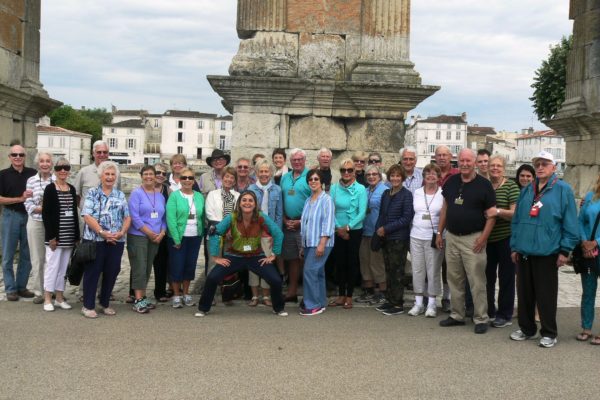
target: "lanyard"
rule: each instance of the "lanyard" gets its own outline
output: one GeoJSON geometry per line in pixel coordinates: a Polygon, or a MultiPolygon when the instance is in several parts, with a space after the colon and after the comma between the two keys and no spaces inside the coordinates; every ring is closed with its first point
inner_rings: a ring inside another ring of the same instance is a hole
{"type": "Polygon", "coordinates": [[[153,201],[150,201],[150,198],[147,193],[145,189],[143,187],[142,190],[146,196],[149,202],[151,203],[152,207],[152,211],[154,212],[156,211],[155,207],[156,201],[156,192],[153,188],[153,201]]]}
{"type": "Polygon", "coordinates": [[[538,184],[533,185],[533,189],[534,195],[533,204],[538,203],[536,202],[540,201],[544,194],[554,186],[558,180],[558,177],[555,177],[551,183],[549,184],[551,185],[546,185],[543,190],[539,193],[537,193],[538,188],[538,184]]]}

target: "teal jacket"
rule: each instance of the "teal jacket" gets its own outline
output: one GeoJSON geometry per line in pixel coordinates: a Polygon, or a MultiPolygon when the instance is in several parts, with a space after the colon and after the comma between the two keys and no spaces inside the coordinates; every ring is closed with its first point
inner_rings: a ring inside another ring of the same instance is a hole
{"type": "MultiPolygon", "coordinates": [[[[181,244],[182,238],[185,230],[190,209],[190,206],[187,199],[182,196],[179,190],[174,192],[169,196],[166,207],[166,217],[169,236],[171,237],[176,245],[181,244]]],[[[204,231],[204,198],[201,193],[193,190],[194,202],[196,210],[196,218],[198,230],[198,236],[202,236],[204,231]]]]}
{"type": "Polygon", "coordinates": [[[368,195],[365,187],[356,180],[354,183],[347,187],[345,187],[339,183],[335,184],[331,186],[330,195],[335,203],[335,224],[336,228],[348,226],[350,230],[362,229],[368,205],[368,195]]]}
{"type": "Polygon", "coordinates": [[[551,184],[557,176],[553,174],[548,181],[548,189],[541,198],[542,206],[539,210],[539,215],[535,217],[529,216],[533,204],[534,194],[533,185],[537,184],[537,180],[523,189],[519,197],[511,225],[511,235],[510,244],[512,251],[517,252],[523,255],[544,256],[561,253],[568,255],[579,241],[579,232],[577,212],[573,191],[568,184],[560,180],[556,180],[555,184],[551,184]]]}

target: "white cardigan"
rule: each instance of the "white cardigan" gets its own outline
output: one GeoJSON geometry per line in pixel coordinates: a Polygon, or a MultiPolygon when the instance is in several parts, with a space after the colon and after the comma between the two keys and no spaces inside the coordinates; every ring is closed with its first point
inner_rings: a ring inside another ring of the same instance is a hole
{"type": "MultiPolygon", "coordinates": [[[[206,219],[209,221],[214,221],[219,222],[223,220],[223,202],[221,193],[221,189],[217,189],[209,192],[206,199],[205,205],[205,209],[206,219]]],[[[240,193],[232,189],[230,191],[234,197],[234,204],[238,200],[240,193]]]]}

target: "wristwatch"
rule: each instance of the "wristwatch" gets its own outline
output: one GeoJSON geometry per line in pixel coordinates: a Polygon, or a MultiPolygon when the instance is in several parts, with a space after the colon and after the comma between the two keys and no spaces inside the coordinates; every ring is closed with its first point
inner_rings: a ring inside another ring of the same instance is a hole
{"type": "Polygon", "coordinates": [[[102,228],[98,231],[98,235],[101,235],[104,231],[102,228]]]}

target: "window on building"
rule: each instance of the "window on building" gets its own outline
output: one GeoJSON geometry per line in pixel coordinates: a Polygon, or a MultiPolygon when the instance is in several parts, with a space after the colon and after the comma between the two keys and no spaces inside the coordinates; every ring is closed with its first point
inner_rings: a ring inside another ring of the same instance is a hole
{"type": "Polygon", "coordinates": [[[135,149],[136,147],[136,141],[137,140],[129,138],[131,139],[127,139],[127,148],[130,149],[135,149]]]}
{"type": "Polygon", "coordinates": [[[436,131],[436,140],[441,140],[441,131],[437,130],[439,131],[436,131]]]}
{"type": "Polygon", "coordinates": [[[451,140],[451,136],[452,138],[451,133],[452,133],[451,131],[447,131],[446,138],[446,140],[451,140]]]}
{"type": "Polygon", "coordinates": [[[134,132],[134,130],[132,129],[128,129],[128,134],[133,134],[134,132]]]}
{"type": "Polygon", "coordinates": [[[199,120],[197,124],[198,128],[199,129],[204,129],[204,121],[200,120],[200,122],[199,120]]]}
{"type": "Polygon", "coordinates": [[[178,120],[177,126],[179,129],[183,129],[184,127],[184,121],[182,120],[178,120]]]}
{"type": "Polygon", "coordinates": [[[458,131],[456,133],[456,140],[461,140],[461,133],[462,132],[458,131]]]}
{"type": "Polygon", "coordinates": [[[221,135],[219,138],[219,149],[221,150],[225,150],[226,138],[226,137],[221,135]]]}
{"type": "Polygon", "coordinates": [[[54,140],[53,142],[53,138],[54,137],[50,136],[48,138],[48,147],[53,147],[54,143],[53,145],[54,140]]]}
{"type": "Polygon", "coordinates": [[[437,124],[437,129],[441,129],[441,124],[437,124]]]}
{"type": "Polygon", "coordinates": [[[115,129],[113,128],[111,128],[110,131],[111,133],[115,133],[115,129]]]}
{"type": "Polygon", "coordinates": [[[184,133],[182,132],[178,132],[177,135],[177,142],[184,142],[184,133]]]}
{"type": "Polygon", "coordinates": [[[202,159],[202,148],[197,148],[197,152],[196,157],[199,161],[200,160],[202,159]]]}
{"type": "Polygon", "coordinates": [[[109,148],[116,148],[118,144],[118,142],[117,138],[109,138],[108,140],[109,148]]]}
{"type": "Polygon", "coordinates": [[[462,146],[457,145],[453,145],[451,146],[450,147],[451,151],[453,154],[457,154],[458,155],[459,151],[460,153],[461,147],[462,146]]]}
{"type": "Polygon", "coordinates": [[[428,153],[435,153],[436,145],[429,145],[428,148],[428,153]]]}
{"type": "Polygon", "coordinates": [[[159,127],[159,121],[158,119],[154,119],[154,127],[157,128],[159,127]]]}
{"type": "Polygon", "coordinates": [[[451,124],[447,124],[447,129],[452,129],[452,125],[451,124]]]}
{"type": "Polygon", "coordinates": [[[220,128],[220,130],[226,130],[226,121],[221,121],[220,128]]]}
{"type": "Polygon", "coordinates": [[[181,146],[177,146],[177,154],[183,154],[183,147],[181,146]]]}

